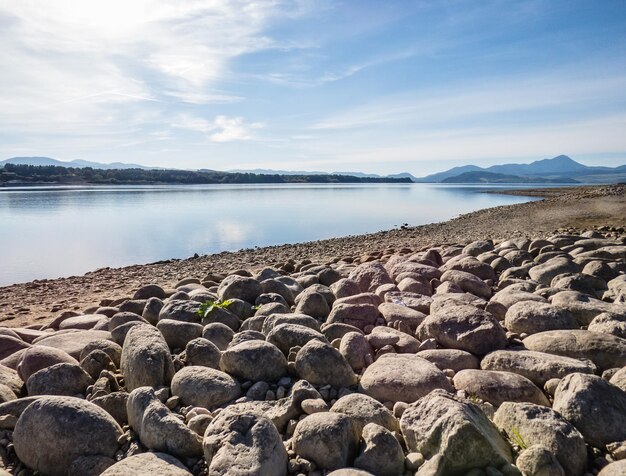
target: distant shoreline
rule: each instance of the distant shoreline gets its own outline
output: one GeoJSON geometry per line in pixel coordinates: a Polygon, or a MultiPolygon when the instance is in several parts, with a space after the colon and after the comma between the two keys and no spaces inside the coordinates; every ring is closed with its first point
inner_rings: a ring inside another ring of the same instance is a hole
{"type": "MultiPolygon", "coordinates": [[[[626,184],[619,185],[526,189],[518,191],[528,196],[532,193],[546,198],[519,204],[488,208],[465,214],[451,220],[414,227],[406,227],[369,234],[341,237],[331,239],[242,250],[237,252],[224,252],[187,259],[167,259],[155,263],[113,268],[104,268],[78,276],[48,280],[37,280],[0,288],[0,325],[15,327],[48,322],[64,310],[83,310],[98,303],[130,296],[139,285],[152,282],[168,288],[183,277],[200,277],[210,272],[226,272],[238,269],[258,269],[268,266],[279,267],[291,260],[309,259],[321,263],[342,259],[360,260],[366,256],[389,249],[419,250],[426,247],[448,243],[464,243],[480,239],[504,240],[513,237],[547,237],[556,233],[566,233],[597,228],[610,235],[614,230],[626,230],[626,184]]],[[[497,193],[519,192],[499,189],[497,193]]]]}

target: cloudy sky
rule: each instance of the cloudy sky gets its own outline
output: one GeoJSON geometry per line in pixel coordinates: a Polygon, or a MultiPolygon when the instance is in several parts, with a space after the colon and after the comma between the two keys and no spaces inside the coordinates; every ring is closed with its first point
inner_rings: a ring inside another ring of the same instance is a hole
{"type": "Polygon", "coordinates": [[[44,0],[0,0],[0,158],[37,155],[69,160],[119,161],[166,167],[228,169],[257,167],[298,170],[393,172],[408,171],[418,176],[467,163],[486,165],[504,162],[525,162],[564,154],[589,165],[617,165],[626,163],[626,2],[622,0],[375,1],[281,0],[247,2],[232,0],[44,0]]]}

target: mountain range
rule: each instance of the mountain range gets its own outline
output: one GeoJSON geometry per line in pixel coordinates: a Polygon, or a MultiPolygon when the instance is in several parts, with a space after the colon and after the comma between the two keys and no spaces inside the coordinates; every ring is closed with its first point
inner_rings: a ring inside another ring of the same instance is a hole
{"type": "MultiPolygon", "coordinates": [[[[586,166],[565,155],[560,155],[554,158],[540,160],[527,164],[504,164],[485,167],[470,165],[455,167],[445,171],[418,178],[408,172],[386,175],[371,174],[360,172],[345,172],[297,171],[266,169],[228,170],[229,173],[245,173],[269,175],[338,175],[362,178],[409,178],[412,182],[425,183],[588,183],[614,183],[626,180],[626,165],[616,167],[586,166]]],[[[153,167],[117,162],[109,164],[82,160],[63,161],[47,157],[15,157],[0,161],[0,168],[7,164],[45,166],[49,165],[56,166],[83,168],[88,167],[105,170],[121,169],[167,170],[161,167],[153,167]]],[[[217,172],[200,168],[199,172],[217,172]]]]}

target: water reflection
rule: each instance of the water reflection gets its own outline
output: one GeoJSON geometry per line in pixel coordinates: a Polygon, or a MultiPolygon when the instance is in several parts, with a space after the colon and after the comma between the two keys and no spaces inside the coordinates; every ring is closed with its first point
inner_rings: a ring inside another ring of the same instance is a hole
{"type": "Polygon", "coordinates": [[[0,189],[0,285],[31,280],[79,274],[100,267],[144,263],[173,257],[184,258],[194,254],[237,250],[243,248],[305,241],[379,231],[406,223],[416,225],[444,220],[475,209],[528,201],[523,197],[476,193],[478,187],[414,184],[268,185],[84,187],[0,189]]]}

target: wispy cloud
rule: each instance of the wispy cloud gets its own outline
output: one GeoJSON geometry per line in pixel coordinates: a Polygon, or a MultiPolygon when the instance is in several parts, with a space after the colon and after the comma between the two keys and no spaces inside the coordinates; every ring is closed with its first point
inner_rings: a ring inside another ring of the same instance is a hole
{"type": "Polygon", "coordinates": [[[181,115],[176,122],[172,123],[172,127],[182,128],[203,133],[213,142],[229,142],[253,139],[253,130],[263,128],[263,123],[246,123],[242,117],[229,117],[222,115],[218,115],[211,121],[198,117],[194,117],[185,115],[181,115]]]}

